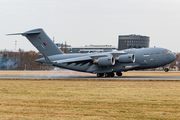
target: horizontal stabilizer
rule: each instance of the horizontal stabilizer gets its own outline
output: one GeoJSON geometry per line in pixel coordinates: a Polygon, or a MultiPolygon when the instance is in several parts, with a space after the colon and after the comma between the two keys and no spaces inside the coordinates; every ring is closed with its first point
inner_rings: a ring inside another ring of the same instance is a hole
{"type": "Polygon", "coordinates": [[[23,35],[23,36],[35,34],[40,34],[42,32],[39,30],[35,30],[37,31],[30,31],[22,33],[20,33],[8,34],[6,35],[23,35]]]}
{"type": "Polygon", "coordinates": [[[13,34],[5,34],[8,35],[22,35],[24,33],[15,33],[13,34]]]}

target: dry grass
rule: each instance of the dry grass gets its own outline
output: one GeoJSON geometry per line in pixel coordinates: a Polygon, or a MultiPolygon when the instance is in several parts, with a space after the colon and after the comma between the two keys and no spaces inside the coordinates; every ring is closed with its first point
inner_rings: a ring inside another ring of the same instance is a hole
{"type": "Polygon", "coordinates": [[[0,80],[0,119],[6,120],[7,119],[53,119],[90,119],[88,120],[97,119],[133,119],[131,120],[138,119],[167,119],[171,120],[180,118],[180,81],[89,81],[85,81],[61,80],[57,81],[41,80],[36,81],[30,80],[0,80]]]}
{"type": "Polygon", "coordinates": [[[168,72],[160,71],[131,71],[129,72],[123,72],[123,76],[180,76],[180,72],[176,72],[172,71],[168,72]]]}
{"type": "MultiPolygon", "coordinates": [[[[67,70],[61,69],[63,70],[57,71],[0,71],[0,75],[54,75],[61,76],[65,75],[72,76],[97,76],[94,74],[86,73],[73,71],[67,70]]],[[[123,72],[123,76],[180,76],[180,72],[175,72],[169,71],[171,72],[157,71],[131,71],[129,72],[123,72]]]]}

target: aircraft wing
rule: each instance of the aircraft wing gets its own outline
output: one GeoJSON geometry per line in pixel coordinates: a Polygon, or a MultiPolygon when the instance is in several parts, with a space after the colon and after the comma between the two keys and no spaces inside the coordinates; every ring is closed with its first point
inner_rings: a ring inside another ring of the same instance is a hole
{"type": "Polygon", "coordinates": [[[114,57],[116,57],[123,54],[127,54],[127,53],[123,51],[119,51],[117,52],[113,52],[109,54],[103,53],[105,54],[101,54],[97,55],[99,54],[85,56],[72,58],[63,59],[61,60],[53,61],[53,63],[74,63],[88,61],[92,61],[101,57],[105,57],[111,55],[114,57]]]}
{"type": "Polygon", "coordinates": [[[56,63],[74,63],[78,62],[89,61],[94,60],[89,56],[85,56],[81,57],[71,58],[59,60],[55,61],[52,62],[56,63]]]}
{"type": "Polygon", "coordinates": [[[127,52],[126,52],[122,50],[122,51],[113,52],[111,53],[113,56],[114,57],[118,57],[120,55],[127,54],[127,52]]]}

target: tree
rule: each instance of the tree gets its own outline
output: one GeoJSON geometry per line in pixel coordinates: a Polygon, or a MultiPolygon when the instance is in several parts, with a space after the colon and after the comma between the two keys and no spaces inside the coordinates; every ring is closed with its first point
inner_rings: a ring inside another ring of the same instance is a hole
{"type": "Polygon", "coordinates": [[[4,70],[6,68],[7,70],[7,54],[4,53],[1,59],[0,60],[0,68],[4,70]]]}
{"type": "Polygon", "coordinates": [[[64,47],[62,42],[61,47],[61,51],[64,52],[64,47]]]}
{"type": "Polygon", "coordinates": [[[24,51],[20,49],[19,52],[5,51],[0,51],[0,55],[2,55],[2,57],[0,59],[0,69],[3,70],[24,70],[26,66],[27,71],[28,70],[49,70],[54,68],[53,66],[49,66],[41,64],[42,63],[35,62],[35,60],[43,57],[42,55],[33,51],[25,52],[24,51]]]}
{"type": "Polygon", "coordinates": [[[66,40],[65,43],[64,53],[68,53],[68,50],[66,40]]]}

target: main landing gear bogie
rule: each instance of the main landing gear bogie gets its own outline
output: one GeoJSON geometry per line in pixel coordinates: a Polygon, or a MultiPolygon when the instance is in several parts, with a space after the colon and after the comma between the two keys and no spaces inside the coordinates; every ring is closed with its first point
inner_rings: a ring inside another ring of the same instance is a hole
{"type": "Polygon", "coordinates": [[[167,68],[165,68],[164,71],[167,72],[170,70],[167,68]]]}
{"type": "Polygon", "coordinates": [[[104,75],[104,73],[97,73],[97,77],[103,77],[104,75]]]}
{"type": "Polygon", "coordinates": [[[114,77],[114,73],[113,72],[111,73],[107,73],[106,72],[105,77],[114,77]]]}
{"type": "MultiPolygon", "coordinates": [[[[105,77],[103,76],[108,77],[114,77],[115,76],[114,72],[110,72],[112,73],[97,73],[97,77],[105,77]]],[[[122,76],[122,73],[120,72],[116,72],[117,77],[118,76],[122,76]]]]}
{"type": "Polygon", "coordinates": [[[118,76],[122,76],[122,73],[120,72],[116,72],[117,77],[118,76]]]}

